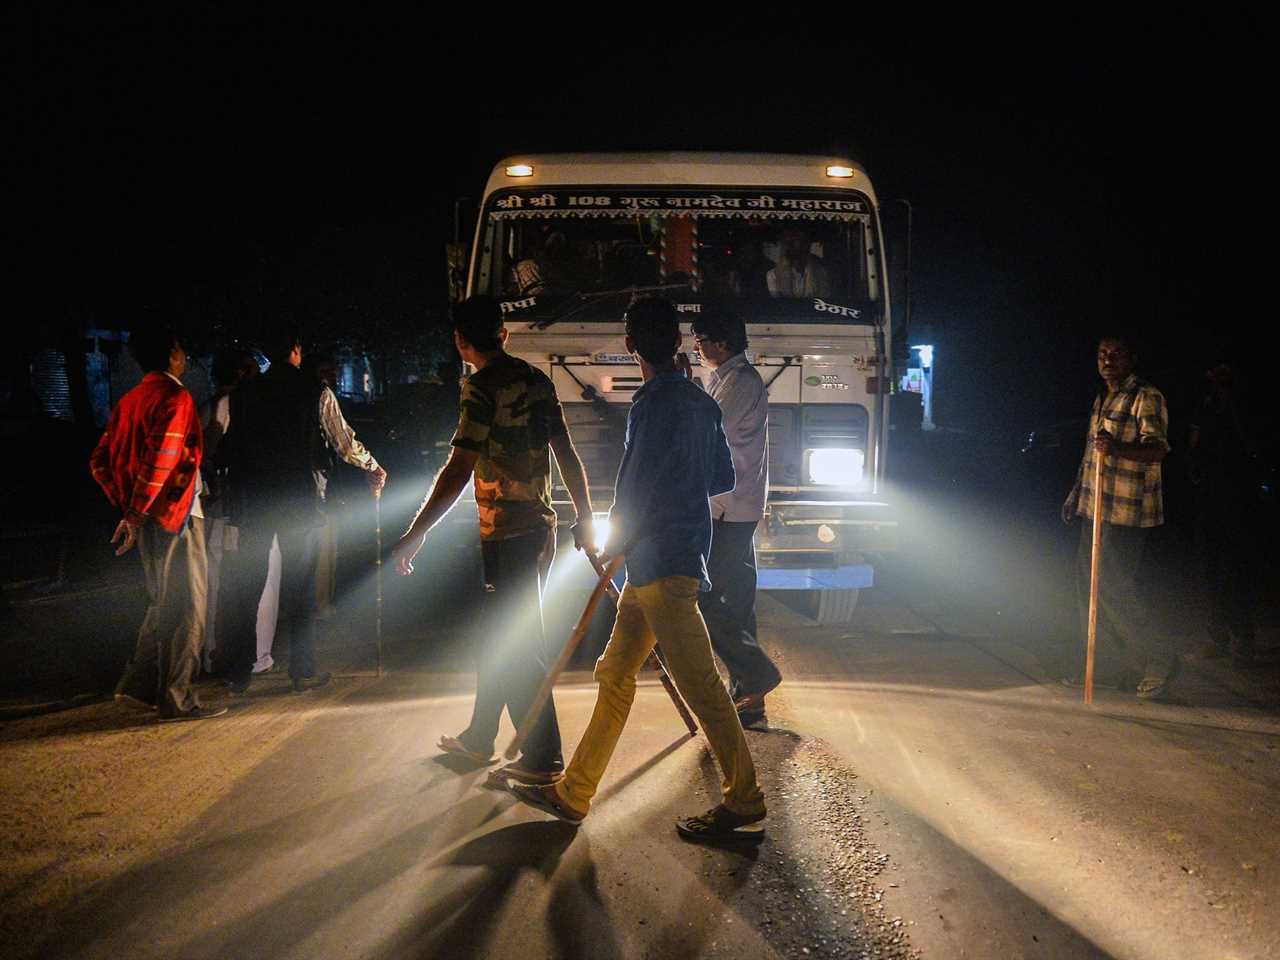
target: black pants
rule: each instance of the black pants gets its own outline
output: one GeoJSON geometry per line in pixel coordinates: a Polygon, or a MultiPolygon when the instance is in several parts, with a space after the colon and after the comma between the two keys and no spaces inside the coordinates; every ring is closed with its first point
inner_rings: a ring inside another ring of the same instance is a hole
{"type": "MultiPolygon", "coordinates": [[[[1169,650],[1152,629],[1147,605],[1139,590],[1137,581],[1148,533],[1148,529],[1103,523],[1100,555],[1097,644],[1095,661],[1099,677],[1104,680],[1116,679],[1119,673],[1141,676],[1146,672],[1165,675],[1173,664],[1169,650]]],[[[1083,520],[1077,559],[1077,596],[1082,638],[1087,635],[1092,549],[1092,520],[1083,520]]],[[[1082,639],[1080,654],[1083,662],[1084,643],[1082,639]]]]}
{"type": "MultiPolygon", "coordinates": [[[[485,754],[492,753],[502,712],[505,707],[513,725],[520,725],[533,702],[553,659],[546,648],[540,598],[554,558],[556,545],[554,528],[504,540],[482,542],[485,594],[480,645],[477,652],[477,689],[471,722],[459,738],[468,748],[485,754]]],[[[553,698],[549,698],[522,747],[522,763],[539,771],[563,768],[561,743],[553,698]]]]}
{"type": "Polygon", "coordinates": [[[226,555],[221,602],[224,632],[218,642],[226,652],[227,675],[233,680],[247,679],[257,658],[256,626],[258,605],[268,576],[270,549],[273,537],[278,537],[282,561],[277,637],[283,632],[290,640],[289,674],[292,679],[310,679],[316,672],[314,647],[316,634],[315,586],[319,528],[302,526],[276,528],[264,526],[239,528],[237,550],[226,555]]]}
{"type": "Polygon", "coordinates": [[[730,679],[729,692],[732,698],[773,689],[781,680],[780,671],[756,641],[757,625],[754,607],[757,581],[753,537],[757,523],[715,520],[708,569],[711,591],[700,595],[699,606],[709,631],[712,648],[728,670],[730,679]]]}
{"type": "Polygon", "coordinates": [[[1255,492],[1250,489],[1224,487],[1207,489],[1198,508],[1196,529],[1197,539],[1204,567],[1205,585],[1209,602],[1208,632],[1216,645],[1225,649],[1230,646],[1230,634],[1234,632],[1244,654],[1251,651],[1256,631],[1256,611],[1259,592],[1259,573],[1262,568],[1258,555],[1258,543],[1261,529],[1251,509],[1255,492]]]}
{"type": "Polygon", "coordinates": [[[191,685],[199,663],[199,656],[204,637],[207,562],[203,520],[193,516],[179,534],[170,533],[151,520],[139,530],[138,547],[150,602],[138,635],[135,652],[115,690],[146,702],[155,703],[163,716],[174,716],[200,706],[191,685]]]}

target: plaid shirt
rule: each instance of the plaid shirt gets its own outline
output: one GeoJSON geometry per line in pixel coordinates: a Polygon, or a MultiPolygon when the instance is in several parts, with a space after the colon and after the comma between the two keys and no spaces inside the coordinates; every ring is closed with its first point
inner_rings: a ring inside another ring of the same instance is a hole
{"type": "MultiPolygon", "coordinates": [[[[1089,440],[1103,430],[1122,443],[1158,444],[1167,452],[1169,448],[1167,440],[1168,417],[1164,396],[1154,387],[1131,374],[1117,390],[1095,400],[1086,441],[1086,448],[1075,485],[1077,515],[1092,519],[1094,470],[1097,453],[1089,440]]],[[[1103,521],[1110,524],[1133,527],[1153,527],[1163,524],[1162,472],[1160,463],[1144,463],[1112,455],[1103,462],[1103,521]]]]}

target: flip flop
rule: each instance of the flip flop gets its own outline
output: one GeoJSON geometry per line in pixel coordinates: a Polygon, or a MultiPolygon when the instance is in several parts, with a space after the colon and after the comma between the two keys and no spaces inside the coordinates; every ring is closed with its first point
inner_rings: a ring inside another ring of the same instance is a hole
{"type": "Polygon", "coordinates": [[[497,762],[497,756],[487,755],[469,749],[457,738],[442,735],[437,745],[442,752],[463,758],[481,766],[487,766],[497,762]]]}

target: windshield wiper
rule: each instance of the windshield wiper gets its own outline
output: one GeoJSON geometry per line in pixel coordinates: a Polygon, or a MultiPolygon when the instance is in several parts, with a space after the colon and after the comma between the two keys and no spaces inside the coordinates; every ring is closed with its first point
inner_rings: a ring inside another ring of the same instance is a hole
{"type": "Polygon", "coordinates": [[[530,328],[540,330],[545,329],[552,324],[570,319],[599,301],[623,295],[637,296],[693,288],[689,280],[674,283],[628,287],[611,290],[585,293],[577,292],[560,304],[549,316],[531,322],[530,328]]]}

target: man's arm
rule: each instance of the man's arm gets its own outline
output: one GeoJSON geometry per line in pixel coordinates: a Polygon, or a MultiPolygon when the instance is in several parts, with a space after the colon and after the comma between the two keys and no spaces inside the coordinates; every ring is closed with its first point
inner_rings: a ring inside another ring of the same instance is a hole
{"type": "Polygon", "coordinates": [[[343,461],[368,473],[370,486],[376,494],[385,483],[386,473],[369,451],[357,438],[342,413],[335,394],[327,385],[320,390],[319,413],[321,425],[327,440],[343,461]]]}
{"type": "Polygon", "coordinates": [[[474,469],[478,456],[477,452],[454,447],[448,461],[437,476],[430,492],[419,509],[409,529],[394,548],[393,554],[398,571],[406,576],[413,572],[413,560],[423,545],[427,532],[447,514],[465,489],[474,469]]]}
{"type": "Polygon", "coordinates": [[[1141,390],[1136,400],[1134,414],[1138,422],[1139,436],[1137,442],[1120,442],[1101,432],[1094,440],[1095,449],[1102,455],[1148,464],[1161,462],[1170,450],[1167,438],[1168,419],[1163,396],[1157,389],[1147,387],[1141,390]]]}
{"type": "Polygon", "coordinates": [[[594,552],[595,545],[592,523],[592,507],[590,502],[587,476],[569,434],[565,432],[551,438],[550,444],[562,477],[576,510],[577,520],[575,527],[580,532],[575,537],[575,544],[594,552]]]}
{"type": "Polygon", "coordinates": [[[707,493],[711,497],[734,490],[736,479],[732,456],[719,416],[717,416],[715,434],[712,452],[712,470],[707,493]]]}
{"type": "Polygon", "coordinates": [[[134,545],[138,534],[159,494],[180,462],[190,433],[196,430],[199,443],[199,427],[194,402],[189,392],[184,389],[176,395],[172,404],[158,409],[148,431],[143,456],[129,502],[123,505],[124,515],[113,535],[111,543],[123,538],[116,552],[118,556],[128,552],[134,545]]]}
{"type": "Polygon", "coordinates": [[[113,506],[120,507],[113,486],[110,465],[110,426],[102,435],[90,458],[90,467],[92,476],[104,492],[113,506]]]}
{"type": "Polygon", "coordinates": [[[629,548],[636,534],[636,516],[645,509],[645,493],[641,470],[636,458],[644,455],[643,450],[639,453],[643,420],[643,409],[634,403],[628,412],[623,454],[615,483],[614,501],[609,511],[609,536],[607,542],[601,545],[601,562],[607,562],[608,556],[620,554],[624,547],[629,548]]]}

